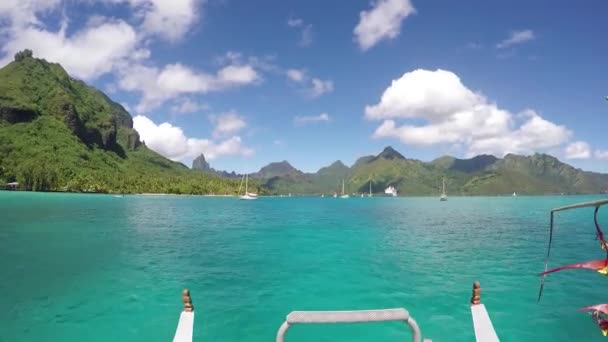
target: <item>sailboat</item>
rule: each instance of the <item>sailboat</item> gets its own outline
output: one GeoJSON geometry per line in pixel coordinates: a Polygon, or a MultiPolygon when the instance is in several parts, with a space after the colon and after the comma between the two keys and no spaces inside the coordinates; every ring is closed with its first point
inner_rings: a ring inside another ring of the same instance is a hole
{"type": "Polygon", "coordinates": [[[344,180],[343,178],[342,187],[342,196],[341,194],[340,198],[348,198],[351,197],[347,194],[345,194],[344,180]]]}
{"type": "MultiPolygon", "coordinates": [[[[512,196],[515,197],[517,196],[517,193],[515,192],[514,191],[512,196]]],[[[563,193],[562,194],[563,196],[563,193]]]]}
{"type": "MultiPolygon", "coordinates": [[[[239,198],[242,200],[255,200],[259,197],[258,196],[256,193],[252,193],[248,192],[248,175],[249,174],[245,175],[245,190],[244,195],[240,196],[239,198]]],[[[239,189],[239,194],[240,192],[240,187],[239,189]]]]}
{"type": "Polygon", "coordinates": [[[440,197],[440,201],[447,201],[448,198],[445,192],[445,177],[443,177],[442,182],[443,186],[442,189],[442,193],[440,197]]]}

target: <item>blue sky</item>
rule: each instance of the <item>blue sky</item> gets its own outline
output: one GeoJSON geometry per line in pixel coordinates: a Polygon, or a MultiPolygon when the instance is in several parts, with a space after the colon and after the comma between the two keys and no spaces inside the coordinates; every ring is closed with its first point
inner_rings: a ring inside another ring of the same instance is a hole
{"type": "Polygon", "coordinates": [[[608,55],[606,41],[608,3],[601,0],[589,0],[583,6],[573,1],[479,1],[397,0],[357,1],[115,0],[83,1],[41,0],[4,0],[0,6],[0,64],[5,65],[19,49],[31,48],[37,56],[62,64],[72,75],[93,84],[127,107],[135,119],[136,127],[149,147],[170,158],[189,164],[197,154],[205,153],[214,168],[251,172],[272,161],[289,160],[295,167],[310,172],[339,159],[350,165],[360,156],[378,153],[385,145],[391,145],[408,157],[429,161],[444,154],[465,157],[481,153],[493,154],[546,152],[583,169],[608,172],[608,141],[602,137],[608,127],[608,77],[605,66],[608,55]]]}

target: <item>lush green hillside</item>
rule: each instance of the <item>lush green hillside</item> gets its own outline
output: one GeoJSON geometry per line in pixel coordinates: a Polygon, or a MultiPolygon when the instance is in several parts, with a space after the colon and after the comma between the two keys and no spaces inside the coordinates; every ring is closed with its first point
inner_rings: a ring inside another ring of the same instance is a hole
{"type": "Polygon", "coordinates": [[[378,155],[359,158],[351,168],[334,163],[314,174],[308,174],[298,177],[276,177],[265,184],[271,192],[316,193],[332,193],[340,190],[341,179],[346,178],[346,188],[348,193],[368,193],[371,180],[373,193],[382,193],[387,186],[395,186],[401,195],[440,195],[442,178],[446,178],[447,193],[455,195],[507,195],[516,192],[520,194],[558,194],[599,193],[608,191],[608,175],[582,171],[564,163],[549,155],[537,154],[530,156],[507,155],[503,160],[486,154],[469,159],[461,159],[445,156],[428,163],[406,158],[391,147],[387,147],[378,155]]]}
{"type": "Polygon", "coordinates": [[[34,190],[55,190],[109,192],[152,192],[197,194],[210,193],[235,193],[239,181],[233,181],[190,170],[182,164],[171,161],[148,149],[139,139],[137,132],[133,129],[131,116],[121,105],[112,101],[100,91],[70,77],[60,65],[33,58],[27,53],[0,70],[0,183],[17,181],[26,188],[34,190]]]}

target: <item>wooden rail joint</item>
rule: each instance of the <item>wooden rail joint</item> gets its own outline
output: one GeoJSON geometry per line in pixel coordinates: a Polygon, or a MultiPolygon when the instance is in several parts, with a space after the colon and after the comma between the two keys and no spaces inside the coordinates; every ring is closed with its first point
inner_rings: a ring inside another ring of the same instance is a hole
{"type": "Polygon", "coordinates": [[[188,289],[184,289],[182,292],[182,300],[184,304],[184,311],[187,312],[193,312],[194,310],[194,306],[193,308],[192,301],[190,295],[190,293],[188,289]]]}
{"type": "Polygon", "coordinates": [[[477,305],[481,303],[481,290],[479,281],[475,281],[473,284],[473,286],[472,295],[470,303],[473,305],[477,305]]]}

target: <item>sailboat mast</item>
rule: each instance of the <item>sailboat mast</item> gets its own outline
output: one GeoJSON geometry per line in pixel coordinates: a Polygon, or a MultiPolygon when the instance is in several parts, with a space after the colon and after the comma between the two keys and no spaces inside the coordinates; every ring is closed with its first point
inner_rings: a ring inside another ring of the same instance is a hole
{"type": "Polygon", "coordinates": [[[248,173],[246,176],[245,189],[246,187],[245,191],[245,195],[247,195],[248,191],[248,173]]]}
{"type": "Polygon", "coordinates": [[[342,195],[344,195],[345,194],[344,189],[345,189],[344,186],[344,180],[343,178],[342,189],[342,195]]]}
{"type": "Polygon", "coordinates": [[[445,194],[445,177],[443,177],[442,182],[443,183],[442,188],[442,193],[445,194]]]}
{"type": "Polygon", "coordinates": [[[372,184],[370,179],[369,188],[369,196],[373,195],[372,194],[372,184]]]}
{"type": "Polygon", "coordinates": [[[242,187],[243,183],[245,179],[245,178],[244,174],[242,178],[241,177],[241,182],[240,182],[238,190],[237,195],[240,195],[240,191],[242,187]]]}

